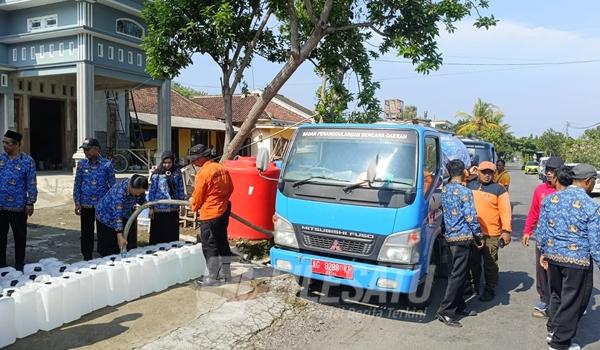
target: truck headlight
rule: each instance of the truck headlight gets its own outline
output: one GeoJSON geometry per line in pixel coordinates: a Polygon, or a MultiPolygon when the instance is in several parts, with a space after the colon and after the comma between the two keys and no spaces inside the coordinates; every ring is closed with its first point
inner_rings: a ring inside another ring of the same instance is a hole
{"type": "Polygon", "coordinates": [[[420,229],[413,230],[395,233],[387,237],[384,242],[378,256],[378,260],[382,262],[386,262],[408,264],[415,264],[419,262],[419,257],[420,229]]]}
{"type": "Polygon", "coordinates": [[[284,219],[280,216],[276,214],[274,218],[274,241],[276,245],[285,246],[294,248],[298,248],[298,242],[292,225],[288,221],[284,219]]]}

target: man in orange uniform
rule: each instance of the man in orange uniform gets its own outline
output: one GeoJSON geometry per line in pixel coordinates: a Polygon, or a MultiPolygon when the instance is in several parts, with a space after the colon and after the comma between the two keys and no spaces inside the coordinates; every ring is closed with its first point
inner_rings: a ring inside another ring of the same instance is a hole
{"type": "Polygon", "coordinates": [[[478,179],[468,183],[468,188],[472,190],[479,223],[482,230],[484,246],[482,250],[472,249],[472,257],[471,271],[472,283],[476,293],[479,292],[482,259],[484,268],[485,286],[484,293],[480,296],[480,301],[491,301],[495,296],[495,289],[497,285],[499,272],[498,259],[498,252],[501,239],[506,246],[510,243],[512,228],[511,223],[512,213],[511,206],[507,190],[502,186],[492,181],[496,168],[494,163],[487,161],[479,163],[478,169],[479,173],[478,179]]]}
{"type": "Polygon", "coordinates": [[[229,199],[233,191],[233,184],[229,173],[223,165],[212,160],[216,155],[214,150],[201,144],[192,147],[188,152],[188,159],[196,166],[201,167],[195,177],[194,190],[191,199],[191,209],[199,213],[200,225],[200,239],[210,275],[201,282],[204,287],[220,284],[219,275],[227,282],[231,279],[230,263],[229,259],[231,252],[227,236],[227,229],[231,208],[229,199]]]}

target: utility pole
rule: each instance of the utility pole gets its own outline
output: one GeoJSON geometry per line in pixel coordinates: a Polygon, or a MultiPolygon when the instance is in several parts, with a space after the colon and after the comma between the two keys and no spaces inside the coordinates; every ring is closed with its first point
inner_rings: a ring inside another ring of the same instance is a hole
{"type": "Polygon", "coordinates": [[[565,133],[568,138],[569,136],[569,131],[570,123],[568,120],[566,123],[565,133]]]}

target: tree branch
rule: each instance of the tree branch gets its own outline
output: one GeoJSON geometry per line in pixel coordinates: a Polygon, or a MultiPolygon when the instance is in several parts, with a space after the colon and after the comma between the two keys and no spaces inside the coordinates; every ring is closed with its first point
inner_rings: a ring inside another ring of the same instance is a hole
{"type": "Polygon", "coordinates": [[[309,18],[315,27],[316,26],[320,26],[319,19],[315,14],[314,11],[311,0],[304,0],[304,4],[309,18]]]}
{"type": "MultiPolygon", "coordinates": [[[[385,34],[385,33],[380,30],[373,25],[371,25],[370,28],[372,30],[377,34],[378,34],[383,37],[387,36],[385,34]]],[[[367,43],[372,46],[374,45],[367,43]]]]}
{"type": "Polygon", "coordinates": [[[249,64],[255,48],[262,33],[272,13],[272,9],[268,9],[266,13],[265,13],[252,41],[247,45],[245,50],[244,55],[240,64],[237,68],[233,83],[231,84],[234,92],[243,76],[243,73],[245,69],[249,64]]]}
{"type": "Polygon", "coordinates": [[[300,51],[299,34],[298,20],[293,0],[287,0],[287,6],[290,19],[290,39],[291,53],[293,57],[298,56],[300,51]]]}

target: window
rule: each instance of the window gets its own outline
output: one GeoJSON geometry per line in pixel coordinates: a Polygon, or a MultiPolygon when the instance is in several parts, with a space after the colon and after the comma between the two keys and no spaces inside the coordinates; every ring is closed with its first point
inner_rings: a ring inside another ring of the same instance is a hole
{"type": "Polygon", "coordinates": [[[8,78],[7,74],[1,74],[0,77],[0,86],[5,87],[9,86],[8,85],[8,78]]]}
{"type": "Polygon", "coordinates": [[[56,86],[55,84],[51,84],[51,93],[53,96],[56,92],[56,86]]]}
{"type": "Polygon", "coordinates": [[[73,97],[74,95],[74,87],[70,87],[70,96],[73,97]]]}
{"type": "Polygon", "coordinates": [[[44,84],[42,81],[39,86],[39,89],[40,93],[44,93],[44,84]]]}
{"type": "Polygon", "coordinates": [[[40,56],[42,59],[44,56],[44,50],[45,50],[43,45],[42,44],[39,48],[40,56]]]}
{"type": "Polygon", "coordinates": [[[22,49],[21,47],[21,59],[22,61],[26,61],[27,59],[27,50],[24,46],[22,49]]]}
{"type": "Polygon", "coordinates": [[[123,35],[140,39],[144,36],[144,30],[142,26],[138,23],[132,20],[128,19],[121,18],[116,20],[116,32],[123,35]]]}
{"type": "Polygon", "coordinates": [[[439,154],[438,139],[430,136],[425,138],[425,160],[423,176],[424,176],[424,183],[423,185],[424,193],[428,193],[431,188],[434,179],[436,175],[438,170],[439,160],[439,154]]]}
{"type": "Polygon", "coordinates": [[[134,63],[133,60],[133,53],[130,51],[128,51],[128,64],[132,64],[134,63]]]}
{"type": "Polygon", "coordinates": [[[142,54],[139,54],[138,52],[137,57],[137,66],[142,67],[143,63],[143,58],[142,54]]]}
{"type": "Polygon", "coordinates": [[[32,83],[33,82],[29,81],[27,83],[27,91],[31,92],[32,90],[32,83]]]}
{"type": "Polygon", "coordinates": [[[118,60],[119,62],[123,62],[124,60],[124,53],[123,49],[118,49],[118,60]]]}
{"type": "Polygon", "coordinates": [[[109,60],[113,60],[114,58],[114,48],[111,46],[109,46],[108,49],[108,58],[109,60]]]}
{"type": "Polygon", "coordinates": [[[53,57],[54,55],[54,44],[49,44],[49,48],[48,53],[49,53],[49,57],[53,57]]]}
{"type": "Polygon", "coordinates": [[[59,56],[63,56],[64,54],[64,43],[59,43],[59,56]]]}
{"type": "Polygon", "coordinates": [[[74,53],[74,42],[69,42],[69,55],[73,55],[74,53]]]}
{"type": "Polygon", "coordinates": [[[19,80],[18,83],[18,90],[22,91],[24,87],[24,84],[22,80],[19,80]]]}
{"type": "Polygon", "coordinates": [[[18,53],[16,47],[14,50],[13,48],[12,55],[12,59],[15,63],[17,61],[18,57],[18,53]]]}
{"type": "Polygon", "coordinates": [[[30,47],[30,56],[31,60],[35,60],[36,58],[36,50],[34,46],[30,47]]]}
{"type": "Polygon", "coordinates": [[[55,14],[41,17],[31,18],[27,19],[28,32],[36,31],[53,28],[57,27],[57,20],[58,16],[55,14]]]}
{"type": "Polygon", "coordinates": [[[65,96],[67,95],[67,88],[64,84],[62,87],[62,95],[65,96]]]}
{"type": "Polygon", "coordinates": [[[99,43],[97,47],[97,56],[101,58],[104,56],[103,44],[99,43]]]}

